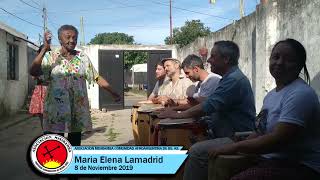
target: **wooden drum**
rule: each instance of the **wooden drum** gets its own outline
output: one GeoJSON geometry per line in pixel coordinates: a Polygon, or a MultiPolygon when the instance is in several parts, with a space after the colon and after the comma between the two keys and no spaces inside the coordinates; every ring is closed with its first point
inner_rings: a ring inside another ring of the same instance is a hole
{"type": "Polygon", "coordinates": [[[155,112],[150,113],[150,127],[149,131],[150,129],[149,138],[149,145],[158,145],[158,140],[155,138],[156,134],[156,128],[157,124],[161,121],[160,120],[157,116],[160,112],[154,111],[155,112]]]}
{"type": "Polygon", "coordinates": [[[160,121],[157,126],[158,136],[156,134],[155,138],[159,138],[158,139],[158,145],[179,145],[184,146],[185,149],[189,149],[194,143],[207,139],[206,128],[197,122],[195,122],[193,118],[188,118],[186,119],[166,119],[160,120],[160,121]]]}
{"type": "Polygon", "coordinates": [[[158,109],[163,108],[163,106],[158,104],[141,104],[139,108],[137,110],[135,124],[133,127],[136,128],[137,136],[138,141],[137,141],[136,145],[149,145],[150,128],[151,126],[152,120],[154,116],[151,116],[152,112],[158,109]]]}
{"type": "Polygon", "coordinates": [[[142,105],[140,104],[135,104],[137,105],[133,105],[131,112],[131,118],[132,130],[135,143],[135,145],[139,145],[140,143],[139,137],[138,134],[138,125],[137,127],[138,123],[137,121],[138,113],[138,108],[142,105]]]}

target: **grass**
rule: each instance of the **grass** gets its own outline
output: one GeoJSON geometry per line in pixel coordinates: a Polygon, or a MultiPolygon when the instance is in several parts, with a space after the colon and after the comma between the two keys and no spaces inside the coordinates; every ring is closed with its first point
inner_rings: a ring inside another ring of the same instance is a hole
{"type": "Polygon", "coordinates": [[[116,130],[112,127],[110,128],[109,129],[106,135],[107,137],[108,142],[112,142],[116,140],[117,136],[121,134],[113,131],[116,130]]]}
{"type": "Polygon", "coordinates": [[[147,91],[141,90],[140,90],[137,88],[132,88],[134,89],[130,89],[129,92],[131,92],[131,93],[140,95],[147,96],[147,91]]]}

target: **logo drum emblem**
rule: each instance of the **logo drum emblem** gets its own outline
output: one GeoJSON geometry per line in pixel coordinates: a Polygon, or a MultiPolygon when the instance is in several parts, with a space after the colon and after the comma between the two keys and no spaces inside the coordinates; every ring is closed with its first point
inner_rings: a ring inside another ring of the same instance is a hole
{"type": "Polygon", "coordinates": [[[72,160],[72,147],[68,140],[65,138],[59,135],[55,134],[47,134],[38,138],[33,144],[31,148],[31,160],[36,169],[43,173],[48,174],[57,174],[63,171],[68,167],[72,160]]]}

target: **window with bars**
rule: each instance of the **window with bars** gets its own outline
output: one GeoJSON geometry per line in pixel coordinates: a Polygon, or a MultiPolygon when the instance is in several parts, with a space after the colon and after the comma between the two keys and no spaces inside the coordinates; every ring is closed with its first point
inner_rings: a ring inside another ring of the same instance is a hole
{"type": "Polygon", "coordinates": [[[18,62],[19,62],[18,55],[18,47],[17,45],[9,44],[8,42],[7,47],[8,58],[7,67],[7,79],[10,80],[18,80],[19,69],[18,62]]]}

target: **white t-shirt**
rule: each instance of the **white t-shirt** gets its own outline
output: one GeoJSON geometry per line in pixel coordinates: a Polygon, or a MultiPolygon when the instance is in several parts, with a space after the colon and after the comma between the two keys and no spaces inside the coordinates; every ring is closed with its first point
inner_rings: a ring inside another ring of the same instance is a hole
{"type": "Polygon", "coordinates": [[[155,97],[159,95],[159,89],[160,91],[163,87],[162,84],[163,86],[163,82],[164,84],[166,80],[167,81],[170,79],[166,76],[163,80],[160,86],[159,85],[159,80],[157,81],[151,94],[149,95],[151,96],[155,96],[155,97]]]}
{"type": "Polygon", "coordinates": [[[318,97],[314,90],[301,79],[299,78],[285,87],[278,92],[274,89],[268,93],[264,100],[262,109],[267,111],[267,116],[265,125],[266,133],[270,133],[279,122],[284,123],[294,124],[305,129],[301,137],[301,138],[289,144],[279,152],[263,155],[267,158],[287,158],[291,160],[296,160],[320,172],[320,121],[319,117],[320,107],[318,97]]]}
{"type": "Polygon", "coordinates": [[[174,85],[171,80],[165,81],[163,84],[161,89],[159,89],[158,95],[161,96],[165,96],[169,97],[173,99],[184,99],[193,95],[196,91],[195,91],[196,89],[194,83],[189,79],[181,75],[174,85]]]}
{"type": "Polygon", "coordinates": [[[217,74],[213,73],[209,73],[205,80],[201,82],[199,82],[200,84],[198,87],[197,92],[193,94],[193,98],[206,97],[210,96],[215,90],[218,86],[219,82],[221,78],[221,76],[217,74]]]}

